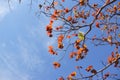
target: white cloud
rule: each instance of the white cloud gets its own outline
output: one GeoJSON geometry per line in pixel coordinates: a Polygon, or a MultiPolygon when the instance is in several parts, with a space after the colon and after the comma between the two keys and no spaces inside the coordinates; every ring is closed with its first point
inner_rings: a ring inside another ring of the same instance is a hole
{"type": "Polygon", "coordinates": [[[12,11],[16,8],[17,8],[17,6],[18,0],[10,0],[8,3],[8,0],[0,0],[0,21],[9,13],[12,11]]]}
{"type": "MultiPolygon", "coordinates": [[[[0,47],[3,49],[1,54],[2,54],[4,55],[0,55],[0,57],[2,60],[3,61],[2,64],[6,64],[3,66],[6,68],[2,69],[1,68],[0,66],[0,80],[31,80],[31,77],[34,76],[28,73],[30,72],[31,74],[33,69],[34,70],[39,67],[39,68],[41,72],[42,75],[42,73],[44,68],[45,62],[43,58],[42,59],[40,54],[40,57],[38,54],[39,50],[37,51],[38,48],[36,48],[37,46],[29,40],[28,41],[24,35],[20,36],[18,36],[18,39],[13,41],[11,40],[10,39],[7,45],[7,42],[2,43],[0,47]]],[[[9,6],[7,2],[7,0],[3,0],[3,1],[0,0],[0,20],[2,20],[6,15],[10,14],[10,11],[9,6]]],[[[33,31],[30,36],[33,37],[36,35],[36,29],[33,34],[33,31]]],[[[13,7],[12,10],[13,12],[13,7]]],[[[27,33],[26,35],[28,35],[27,33]]]]}
{"type": "Polygon", "coordinates": [[[9,13],[9,7],[6,1],[0,1],[0,20],[2,20],[5,16],[5,15],[9,13]]]}

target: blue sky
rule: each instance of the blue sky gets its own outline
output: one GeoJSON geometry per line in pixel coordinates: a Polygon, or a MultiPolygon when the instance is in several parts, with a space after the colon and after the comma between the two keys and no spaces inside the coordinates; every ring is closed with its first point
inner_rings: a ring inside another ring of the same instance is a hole
{"type": "Polygon", "coordinates": [[[49,70],[46,69],[51,69],[46,66],[52,66],[48,59],[50,58],[47,52],[47,48],[48,44],[53,43],[51,42],[46,40],[45,34],[43,26],[44,24],[46,24],[41,21],[39,21],[33,12],[34,11],[30,11],[28,4],[29,3],[24,3],[20,5],[16,2],[15,1],[16,5],[11,5],[11,11],[8,6],[7,1],[3,0],[3,1],[0,0],[0,65],[1,63],[0,70],[0,80],[40,80],[46,78],[46,79],[47,80],[46,76],[42,76],[46,74],[47,75],[49,74],[49,70]]]}
{"type": "MultiPolygon", "coordinates": [[[[56,60],[58,60],[59,57],[54,57],[49,54],[47,49],[48,45],[54,44],[55,40],[54,38],[50,39],[46,36],[45,28],[44,28],[47,23],[48,19],[46,17],[42,16],[40,16],[39,20],[35,14],[35,11],[37,11],[37,8],[33,5],[32,9],[31,10],[29,6],[27,0],[23,0],[25,1],[21,4],[17,4],[19,3],[15,1],[11,3],[15,5],[11,5],[11,10],[10,10],[6,0],[0,0],[0,80],[54,80],[57,78],[62,75],[66,76],[70,73],[75,70],[74,65],[86,65],[83,67],[85,67],[93,63],[94,63],[95,68],[99,69],[104,66],[100,66],[97,64],[101,62],[101,60],[106,61],[108,56],[112,50],[110,50],[109,46],[101,47],[95,47],[93,45],[89,45],[87,46],[91,49],[87,57],[87,58],[82,61],[75,63],[75,61],[73,60],[69,60],[68,56],[65,56],[65,57],[61,62],[63,66],[59,69],[57,69],[55,70],[52,65],[52,62],[56,60]],[[95,58],[93,58],[91,60],[91,56],[95,58]],[[101,48],[101,51],[98,49],[101,48]]],[[[113,71],[113,72],[118,73],[117,71],[113,71]]],[[[109,68],[108,72],[110,70],[109,68]]]]}

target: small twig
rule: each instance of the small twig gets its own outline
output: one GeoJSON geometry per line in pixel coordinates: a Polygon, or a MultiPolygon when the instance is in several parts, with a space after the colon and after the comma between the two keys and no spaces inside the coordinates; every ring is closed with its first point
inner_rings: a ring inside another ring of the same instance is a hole
{"type": "Polygon", "coordinates": [[[118,58],[111,63],[110,63],[101,69],[97,71],[97,73],[92,75],[80,78],[74,79],[72,80],[79,80],[89,78],[94,76],[101,72],[102,72],[108,68],[112,65],[118,60],[120,59],[120,55],[118,58]]]}

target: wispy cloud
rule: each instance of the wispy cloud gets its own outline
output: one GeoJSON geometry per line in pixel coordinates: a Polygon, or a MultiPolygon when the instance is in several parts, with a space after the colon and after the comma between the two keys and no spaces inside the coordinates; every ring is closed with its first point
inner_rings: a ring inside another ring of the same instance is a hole
{"type": "MultiPolygon", "coordinates": [[[[5,40],[3,40],[3,36],[0,36],[1,37],[0,46],[0,61],[1,65],[4,65],[3,68],[0,66],[0,80],[36,80],[32,78],[34,78],[34,75],[36,79],[37,75],[35,74],[40,74],[40,78],[41,78],[44,71],[46,67],[46,61],[42,55],[44,55],[42,51],[44,50],[42,43],[43,41],[45,42],[45,34],[43,34],[44,31],[43,28],[39,27],[36,28],[35,26],[39,26],[35,24],[33,28],[29,27],[32,25],[30,25],[26,30],[26,24],[32,23],[32,22],[27,23],[26,21],[26,23],[25,26],[17,26],[18,28],[20,27],[20,29],[17,33],[13,34],[12,33],[12,32],[16,31],[16,28],[9,30],[9,34],[11,34],[11,36],[8,37],[7,35],[5,38],[5,40]],[[42,28],[42,32],[41,31],[42,28]],[[42,39],[44,38],[44,40],[42,39]]],[[[7,4],[7,0],[0,0],[0,20],[1,20],[6,17],[4,16],[9,15],[10,12],[8,2],[7,4]]],[[[41,80],[43,79],[39,79],[37,80],[41,80]]],[[[29,20],[25,20],[27,21],[28,21],[29,20]]],[[[5,31],[4,29],[3,32],[5,31]]],[[[10,0],[12,1],[14,0],[10,0]]],[[[16,17],[15,15],[14,17],[16,17]]]]}
{"type": "Polygon", "coordinates": [[[38,56],[37,52],[38,54],[37,48],[34,43],[30,43],[25,40],[24,39],[19,37],[18,40],[19,47],[21,56],[22,59],[24,64],[29,68],[31,69],[35,67],[40,64],[44,64],[44,60],[41,59],[40,56],[38,56]]]}
{"type": "Polygon", "coordinates": [[[8,0],[0,0],[0,21],[8,14],[12,11],[17,8],[18,0],[10,0],[8,3],[8,0]]]}
{"type": "Polygon", "coordinates": [[[0,72],[1,70],[0,75],[0,80],[29,80],[30,76],[26,73],[24,73],[19,70],[15,67],[16,63],[15,65],[15,60],[11,60],[11,57],[8,55],[1,55],[0,58],[2,61],[2,65],[4,62],[4,67],[0,67],[0,72]]]}
{"type": "Polygon", "coordinates": [[[9,13],[9,9],[8,5],[6,1],[0,1],[0,20],[2,20],[5,16],[5,15],[9,13]]]}
{"type": "Polygon", "coordinates": [[[5,43],[2,45],[1,44],[1,49],[3,49],[3,51],[0,56],[0,63],[2,60],[2,64],[0,64],[4,66],[5,67],[0,67],[0,80],[32,80],[32,78],[34,75],[31,76],[32,71],[37,70],[35,69],[40,69],[40,74],[44,73],[43,72],[45,62],[42,57],[42,60],[40,54],[39,56],[37,49],[36,51],[36,46],[34,44],[27,42],[29,40],[26,40],[26,39],[22,37],[18,37],[18,40],[15,42],[14,40],[11,44],[11,41],[7,43],[3,42],[5,43]],[[11,50],[9,48],[11,47],[15,47],[11,50]],[[16,43],[16,47],[15,45],[16,43]]]}

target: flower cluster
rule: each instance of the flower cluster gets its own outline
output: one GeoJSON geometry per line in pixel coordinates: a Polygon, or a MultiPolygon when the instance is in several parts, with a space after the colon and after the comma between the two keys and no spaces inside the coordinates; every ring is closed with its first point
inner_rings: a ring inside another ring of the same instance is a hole
{"type": "Polygon", "coordinates": [[[63,43],[64,35],[60,34],[62,35],[59,35],[57,40],[58,42],[58,48],[62,49],[64,47],[63,43]]]}
{"type": "Polygon", "coordinates": [[[53,46],[51,46],[47,47],[49,48],[48,52],[53,55],[57,55],[57,53],[53,50],[53,46]]]}

